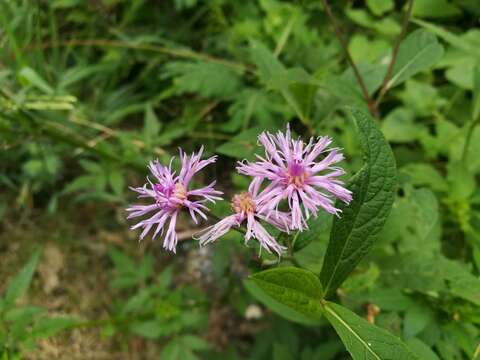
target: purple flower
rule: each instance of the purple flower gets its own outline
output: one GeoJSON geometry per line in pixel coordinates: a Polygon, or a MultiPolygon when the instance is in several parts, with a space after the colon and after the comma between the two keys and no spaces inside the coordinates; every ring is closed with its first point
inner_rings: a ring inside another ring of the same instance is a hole
{"type": "Polygon", "coordinates": [[[253,180],[248,191],[235,195],[232,200],[232,208],[235,213],[221,220],[217,223],[201,232],[196,239],[200,241],[200,245],[205,245],[216,240],[227,233],[233,227],[239,227],[245,220],[247,229],[245,235],[245,244],[252,238],[256,238],[260,244],[260,246],[270,253],[275,252],[279,257],[286,248],[278,243],[266,230],[261,224],[259,220],[264,220],[284,232],[288,232],[290,225],[290,215],[279,211],[271,213],[259,199],[263,195],[258,193],[261,182],[253,180]]]}
{"type": "Polygon", "coordinates": [[[193,190],[188,190],[189,183],[194,175],[206,166],[217,161],[215,156],[205,160],[201,160],[203,146],[197,154],[187,155],[180,149],[181,169],[178,175],[172,170],[173,157],[168,167],[162,165],[157,161],[151,161],[148,167],[156,180],[153,184],[147,176],[148,183],[141,187],[131,189],[140,194],[137,198],[152,198],[155,203],[148,205],[132,205],[126,209],[130,214],[127,218],[132,218],[142,216],[148,213],[155,212],[150,218],[143,220],[130,228],[132,229],[143,228],[140,238],[141,241],[151,229],[156,225],[152,238],[153,240],[159,233],[163,234],[164,228],[168,228],[164,239],[163,247],[176,253],[177,235],[175,228],[178,215],[182,209],[187,209],[195,223],[198,223],[196,214],[207,220],[204,212],[209,210],[203,203],[207,201],[214,202],[221,199],[221,192],[214,189],[215,181],[205,187],[193,190]]]}
{"type": "Polygon", "coordinates": [[[342,186],[343,182],[336,177],[345,174],[343,169],[333,165],[344,159],[338,148],[328,148],[332,141],[329,137],[320,137],[316,139],[311,138],[307,145],[301,139],[293,140],[288,126],[285,134],[279,131],[275,136],[265,131],[258,136],[259,142],[265,149],[265,158],[257,155],[259,161],[240,163],[237,169],[241,174],[252,176],[259,180],[270,180],[259,199],[271,211],[276,210],[283,199],[287,199],[292,215],[291,229],[303,230],[307,228],[306,222],[311,215],[316,215],[320,207],[332,214],[339,215],[340,210],[334,207],[334,197],[348,203],[352,200],[351,192],[342,186]]]}

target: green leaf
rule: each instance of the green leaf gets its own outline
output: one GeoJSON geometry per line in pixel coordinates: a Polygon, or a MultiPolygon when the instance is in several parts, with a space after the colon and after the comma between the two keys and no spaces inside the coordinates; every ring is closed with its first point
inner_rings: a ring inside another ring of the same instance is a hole
{"type": "Polygon", "coordinates": [[[257,67],[260,79],[269,87],[279,91],[288,103],[296,113],[303,123],[308,124],[311,122],[310,116],[312,109],[314,96],[319,85],[312,76],[308,74],[305,70],[300,68],[286,69],[284,65],[277,59],[271,51],[262,44],[252,40],[251,47],[251,52],[253,60],[257,67]]]}
{"type": "Polygon", "coordinates": [[[320,300],[322,296],[322,291],[320,282],[317,276],[310,272],[299,268],[289,267],[282,267],[263,271],[255,274],[243,283],[252,295],[267,306],[272,310],[282,316],[290,320],[307,324],[317,324],[321,316],[320,300]]]}
{"type": "Polygon", "coordinates": [[[257,136],[263,129],[256,127],[244,131],[234,137],[229,141],[224,143],[217,148],[217,153],[229,156],[235,158],[239,159],[252,158],[254,151],[256,147],[257,136]]]}
{"type": "Polygon", "coordinates": [[[395,5],[393,0],[367,0],[367,5],[369,9],[374,15],[378,16],[382,16],[384,13],[389,11],[393,9],[394,5],[395,5]]]}
{"type": "Polygon", "coordinates": [[[413,22],[419,25],[438,36],[447,42],[454,47],[464,51],[474,56],[475,57],[480,58],[480,49],[477,44],[442,28],[434,24],[418,19],[412,19],[412,23],[413,22]]]}
{"type": "Polygon", "coordinates": [[[20,81],[26,84],[31,85],[48,94],[52,94],[54,91],[52,87],[33,69],[29,67],[23,67],[20,71],[18,75],[20,81]]]}
{"type": "Polygon", "coordinates": [[[468,169],[467,164],[459,161],[455,162],[448,162],[447,169],[448,173],[447,180],[450,186],[449,198],[457,200],[468,199],[474,192],[477,187],[477,182],[473,173],[468,169]]]}
{"type": "Polygon", "coordinates": [[[134,271],[136,269],[136,265],[134,261],[129,257],[125,254],[119,250],[115,248],[111,248],[110,250],[109,248],[109,255],[114,264],[117,269],[126,272],[130,271],[134,271]]]}
{"type": "Polygon", "coordinates": [[[152,104],[147,104],[145,108],[144,121],[143,133],[146,144],[150,146],[158,135],[161,128],[161,124],[156,115],[151,105],[152,104]]]}
{"type": "Polygon", "coordinates": [[[152,298],[152,292],[150,287],[138,290],[136,294],[129,298],[125,304],[122,310],[125,313],[129,313],[137,311],[143,309],[145,309],[148,305],[152,298]]]}
{"type": "Polygon", "coordinates": [[[168,63],[165,67],[165,77],[172,77],[177,94],[190,93],[197,93],[206,97],[218,97],[223,98],[227,96],[234,95],[240,85],[240,79],[237,73],[220,64],[209,62],[174,61],[168,63]]]}
{"type": "Polygon", "coordinates": [[[352,356],[354,360],[384,360],[388,359],[403,360],[420,360],[417,356],[412,353],[405,343],[387,331],[371,324],[351,311],[337,304],[329,302],[324,302],[323,305],[324,314],[333,326],[347,349],[352,356]]]}
{"type": "Polygon", "coordinates": [[[412,15],[422,17],[437,18],[441,18],[450,17],[458,15],[462,15],[460,9],[447,0],[415,0],[413,4],[412,15]]]}
{"type": "Polygon", "coordinates": [[[401,252],[406,252],[413,251],[427,253],[432,253],[440,249],[441,245],[440,241],[441,237],[441,221],[438,200],[432,191],[427,188],[414,189],[409,186],[404,188],[404,196],[397,198],[388,219],[380,234],[380,239],[396,244],[397,249],[401,252]]]}
{"type": "Polygon", "coordinates": [[[242,128],[245,129],[254,121],[260,125],[265,127],[270,125],[274,122],[275,108],[270,95],[263,91],[247,88],[235,96],[234,101],[228,109],[229,120],[222,124],[221,129],[227,132],[235,132],[242,128]]]}
{"type": "Polygon", "coordinates": [[[158,277],[158,287],[160,291],[166,291],[170,285],[172,281],[173,275],[173,266],[169,265],[171,266],[166,266],[158,277]]]}
{"type": "Polygon", "coordinates": [[[180,340],[188,347],[193,350],[202,351],[200,350],[205,350],[209,349],[209,346],[207,342],[201,338],[197,336],[187,334],[180,337],[180,340]]]}
{"type": "Polygon", "coordinates": [[[111,282],[112,287],[117,288],[128,288],[139,284],[148,279],[153,274],[153,260],[151,256],[145,256],[140,263],[137,263],[132,259],[122,252],[115,248],[110,248],[109,253],[110,257],[115,266],[115,276],[111,282]]]}
{"type": "Polygon", "coordinates": [[[61,331],[69,328],[77,322],[76,320],[68,318],[64,318],[58,317],[52,318],[46,317],[38,320],[32,328],[30,336],[35,339],[42,338],[46,338],[52,336],[61,331]]]}
{"type": "Polygon", "coordinates": [[[440,174],[439,171],[430,164],[426,163],[410,163],[401,168],[400,172],[408,175],[412,184],[416,186],[428,185],[433,190],[442,192],[448,190],[448,185],[445,177],[440,174]]]}
{"type": "Polygon", "coordinates": [[[23,322],[27,323],[31,321],[37,315],[43,313],[45,309],[33,306],[25,306],[27,307],[15,308],[5,313],[4,319],[11,322],[23,322]]]}
{"type": "Polygon", "coordinates": [[[94,175],[83,175],[85,176],[80,176],[76,178],[65,186],[62,192],[65,194],[67,194],[80,190],[93,188],[97,179],[98,178],[94,175]]]}
{"type": "Polygon", "coordinates": [[[480,279],[471,273],[465,265],[459,262],[448,259],[440,253],[434,253],[414,251],[414,252],[405,253],[400,257],[390,258],[385,261],[386,265],[383,270],[383,277],[387,283],[395,283],[397,287],[413,290],[424,293],[432,294],[437,297],[441,293],[463,299],[470,302],[480,307],[480,279]]]}
{"type": "Polygon", "coordinates": [[[169,127],[165,127],[155,139],[155,141],[158,145],[162,146],[163,145],[169,145],[175,140],[185,135],[186,129],[180,124],[176,124],[173,126],[169,127]]]}
{"type": "Polygon", "coordinates": [[[416,338],[412,338],[407,341],[406,342],[412,352],[414,352],[420,359],[425,360],[440,360],[440,359],[430,348],[430,347],[420,340],[416,338]]]}
{"type": "Polygon", "coordinates": [[[357,127],[365,159],[365,166],[352,178],[348,187],[352,192],[352,201],[348,206],[340,202],[336,204],[342,211],[342,216],[334,219],[329,242],[320,277],[326,296],[331,295],[341,284],[372,247],[375,242],[377,233],[381,230],[387,218],[394,200],[396,183],[396,172],[395,161],[391,149],[373,119],[364,113],[357,110],[352,110],[353,119],[357,127]]]}
{"type": "MultiPolygon", "coordinates": [[[[368,108],[364,96],[352,69],[348,68],[341,76],[337,76],[327,75],[323,81],[323,86],[331,93],[336,96],[342,105],[349,106],[362,107],[368,112],[368,108]]],[[[359,64],[358,69],[363,79],[368,92],[371,96],[380,87],[383,81],[387,67],[386,65],[382,64],[378,65],[364,64],[359,64]]]]}
{"type": "Polygon", "coordinates": [[[314,97],[319,86],[315,79],[309,75],[306,71],[300,68],[295,68],[291,69],[285,70],[280,73],[273,75],[268,84],[273,88],[281,92],[288,104],[292,107],[303,123],[307,124],[311,122],[310,116],[312,111],[314,97]]]}
{"type": "MultiPolygon", "coordinates": [[[[386,40],[382,39],[374,38],[372,39],[364,34],[354,34],[350,39],[349,43],[348,48],[355,63],[360,65],[361,64],[371,64],[377,62],[379,58],[385,54],[388,50],[390,48],[390,44],[386,40]]],[[[363,79],[366,81],[369,79],[363,79]]]]}
{"type": "Polygon", "coordinates": [[[390,88],[399,84],[421,71],[428,69],[442,58],[444,51],[443,47],[434,35],[422,29],[419,29],[408,36],[401,44],[398,52],[397,59],[395,63],[392,77],[387,85],[390,88]]]}
{"type": "Polygon", "coordinates": [[[162,350],[160,357],[161,359],[170,360],[195,360],[200,359],[193,352],[194,349],[190,348],[184,340],[184,336],[172,339],[162,350]]]}
{"type": "Polygon", "coordinates": [[[30,286],[31,281],[40,256],[40,251],[36,250],[32,256],[29,261],[18,274],[9,284],[7,288],[6,293],[4,300],[4,305],[6,309],[13,305],[17,299],[25,293],[30,286]]]}
{"type": "Polygon", "coordinates": [[[131,325],[131,331],[136,334],[149,339],[156,339],[164,335],[165,331],[162,326],[160,322],[156,320],[148,320],[146,321],[136,322],[131,325]]]}
{"type": "Polygon", "coordinates": [[[460,59],[447,68],[445,73],[445,77],[453,84],[461,88],[469,90],[473,90],[475,59],[468,56],[461,52],[462,56],[460,59]]]}
{"type": "MultiPolygon", "coordinates": [[[[418,116],[428,116],[432,115],[444,106],[446,105],[446,99],[442,97],[437,88],[425,82],[417,81],[413,79],[406,80],[404,91],[399,94],[404,103],[405,107],[412,111],[418,116]]],[[[424,133],[428,133],[424,125],[417,121],[415,124],[417,129],[417,139],[421,139],[424,133]]]]}
{"type": "Polygon", "coordinates": [[[113,191],[116,195],[121,195],[123,192],[125,185],[124,177],[121,171],[117,169],[113,170],[111,170],[108,175],[108,180],[111,187],[113,191]]]}
{"type": "Polygon", "coordinates": [[[444,278],[449,292],[454,295],[469,301],[478,306],[480,306],[480,280],[478,276],[471,274],[466,266],[459,262],[445,258],[441,258],[436,260],[437,267],[440,277],[444,278]]]}
{"type": "Polygon", "coordinates": [[[252,59],[256,66],[258,70],[258,74],[261,80],[266,83],[271,80],[271,78],[277,74],[283,73],[285,69],[284,65],[279,61],[269,49],[259,42],[255,41],[251,41],[251,53],[252,59]]]}
{"type": "Polygon", "coordinates": [[[406,310],[403,326],[404,326],[403,332],[403,336],[405,339],[409,339],[420,333],[427,326],[429,322],[433,320],[433,314],[429,307],[415,303],[406,310]]]}
{"type": "Polygon", "coordinates": [[[386,35],[398,35],[401,31],[401,26],[394,20],[390,16],[382,19],[376,19],[371,16],[366,10],[355,8],[348,8],[346,11],[346,15],[354,22],[358,24],[367,28],[376,30],[378,33],[386,35]]]}
{"type": "Polygon", "coordinates": [[[389,142],[402,143],[408,143],[416,140],[419,132],[419,127],[417,123],[415,123],[415,115],[411,109],[404,107],[397,107],[388,114],[381,124],[382,131],[385,137],[389,142]]]}
{"type": "Polygon", "coordinates": [[[105,72],[110,70],[109,63],[102,63],[104,64],[87,65],[83,64],[76,66],[69,67],[69,68],[59,74],[60,78],[58,84],[58,88],[62,90],[66,89],[71,86],[74,85],[88,77],[93,77],[95,74],[105,72]]]}

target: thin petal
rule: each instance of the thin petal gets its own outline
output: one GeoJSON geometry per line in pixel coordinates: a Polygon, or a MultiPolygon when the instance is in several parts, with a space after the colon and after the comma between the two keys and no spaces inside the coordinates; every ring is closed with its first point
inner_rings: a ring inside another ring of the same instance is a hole
{"type": "Polygon", "coordinates": [[[213,225],[194,235],[194,239],[199,240],[201,246],[203,246],[216,240],[224,235],[234,226],[239,226],[241,222],[237,215],[230,215],[213,225]]]}

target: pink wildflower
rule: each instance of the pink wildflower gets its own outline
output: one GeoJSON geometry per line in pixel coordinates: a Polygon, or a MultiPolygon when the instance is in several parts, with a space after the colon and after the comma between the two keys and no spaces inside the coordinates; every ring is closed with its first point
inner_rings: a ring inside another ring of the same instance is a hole
{"type": "Polygon", "coordinates": [[[162,234],[168,220],[169,223],[164,240],[163,247],[176,253],[177,235],[175,228],[178,215],[182,209],[187,209],[195,223],[197,223],[197,214],[207,220],[205,213],[208,209],[203,203],[207,201],[214,202],[221,199],[221,192],[214,189],[214,182],[207,186],[193,190],[188,190],[189,183],[194,175],[206,166],[217,161],[215,156],[205,160],[200,160],[203,152],[203,146],[198,153],[188,156],[180,148],[181,169],[178,175],[172,170],[172,159],[168,167],[162,165],[157,161],[151,161],[148,167],[156,180],[153,184],[147,176],[148,183],[142,187],[130,188],[140,194],[137,198],[152,198],[155,203],[148,205],[132,205],[126,209],[130,213],[128,218],[139,217],[151,212],[155,212],[150,218],[142,220],[130,229],[143,228],[140,238],[141,241],[152,228],[156,225],[152,240],[160,233],[162,234]]]}
{"type": "Polygon", "coordinates": [[[290,220],[290,216],[282,212],[276,212],[267,217],[268,210],[259,200],[262,194],[258,194],[260,182],[253,180],[248,191],[235,195],[232,200],[232,208],[235,213],[221,220],[217,223],[201,232],[200,236],[196,237],[200,242],[200,245],[205,245],[216,240],[227,233],[233,227],[239,227],[245,220],[247,229],[245,236],[245,244],[252,238],[256,238],[260,244],[260,246],[270,253],[275,252],[280,256],[286,248],[278,243],[266,230],[258,220],[264,220],[284,232],[288,232],[290,220]]]}
{"type": "Polygon", "coordinates": [[[265,132],[259,135],[259,142],[265,149],[265,158],[258,156],[259,161],[251,163],[247,162],[240,164],[236,169],[242,174],[254,177],[259,180],[269,180],[270,184],[266,186],[259,199],[271,211],[277,209],[281,200],[287,199],[292,213],[292,229],[302,230],[307,228],[306,222],[311,215],[316,216],[320,207],[332,214],[339,215],[340,210],[334,207],[334,197],[348,203],[352,200],[351,192],[342,186],[343,182],[336,177],[344,174],[343,168],[332,166],[344,159],[338,148],[327,148],[333,140],[326,136],[315,139],[311,138],[307,145],[301,139],[293,140],[288,126],[285,133],[279,132],[275,135],[265,132]],[[317,158],[322,155],[322,160],[317,158]]]}

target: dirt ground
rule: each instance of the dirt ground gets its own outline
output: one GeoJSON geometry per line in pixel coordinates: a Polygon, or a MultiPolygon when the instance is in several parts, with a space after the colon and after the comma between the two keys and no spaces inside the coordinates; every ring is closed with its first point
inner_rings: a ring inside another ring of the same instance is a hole
{"type": "MultiPolygon", "coordinates": [[[[39,246],[42,248],[42,256],[34,276],[31,288],[21,301],[30,304],[46,308],[50,316],[67,316],[86,321],[94,321],[108,318],[108,311],[114,295],[109,289],[109,271],[111,266],[107,251],[110,245],[119,247],[132,256],[140,258],[147,247],[159,247],[158,243],[138,243],[135,233],[129,231],[128,223],[121,226],[116,225],[114,231],[106,230],[95,220],[82,218],[89,210],[83,208],[76,220],[60,214],[48,215],[31,213],[20,216],[15,221],[12,215],[1,223],[0,244],[0,278],[5,280],[0,283],[0,294],[4,291],[9,280],[28,260],[34,249],[39,246]]],[[[97,327],[68,330],[52,338],[39,341],[37,350],[23,355],[28,359],[146,359],[158,352],[158,348],[138,337],[108,337],[97,327]]],[[[159,248],[150,253],[163,255],[159,248]]],[[[119,213],[118,220],[124,222],[119,213]]]]}
{"type": "MultiPolygon", "coordinates": [[[[129,231],[129,227],[120,210],[102,209],[106,217],[98,216],[93,220],[89,214],[98,214],[98,209],[87,208],[78,209],[74,217],[71,211],[54,215],[37,214],[33,212],[25,213],[18,216],[11,215],[0,223],[0,278],[5,280],[0,283],[0,293],[3,293],[8,282],[28,260],[36,247],[42,247],[42,256],[35,273],[31,288],[20,302],[46,308],[50,316],[67,316],[87,322],[108,319],[114,294],[109,287],[109,277],[112,266],[108,254],[108,247],[117,246],[130,256],[139,259],[147,251],[155,257],[155,266],[160,270],[163,264],[168,263],[170,257],[161,248],[161,243],[148,241],[139,243],[135,232],[129,231]],[[105,220],[118,219],[116,224],[105,226],[105,220]]],[[[77,360],[92,359],[126,359],[130,360],[158,358],[162,345],[134,336],[116,335],[112,337],[103,334],[101,328],[93,326],[65,331],[53,337],[39,341],[36,351],[24,354],[25,358],[34,360],[53,359],[77,360]]],[[[213,300],[208,329],[205,337],[217,350],[227,345],[232,338],[249,339],[263,326],[234,315],[234,311],[226,306],[213,300]]],[[[201,253],[191,257],[187,252],[183,258],[185,271],[180,281],[189,282],[189,274],[195,279],[195,267],[201,253]],[[196,259],[193,263],[190,259],[196,259]]]]}

